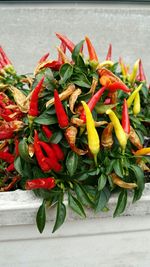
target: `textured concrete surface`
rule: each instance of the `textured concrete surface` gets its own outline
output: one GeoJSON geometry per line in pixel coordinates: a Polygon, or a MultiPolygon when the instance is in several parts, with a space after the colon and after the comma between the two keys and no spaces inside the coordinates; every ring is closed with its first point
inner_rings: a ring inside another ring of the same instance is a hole
{"type": "Polygon", "coordinates": [[[19,72],[31,72],[39,58],[45,53],[49,51],[51,53],[51,57],[54,58],[56,54],[55,46],[59,44],[59,42],[55,36],[55,32],[60,32],[66,35],[76,43],[87,35],[91,38],[99,55],[99,60],[104,60],[110,41],[113,45],[113,56],[114,60],[118,60],[118,56],[122,56],[126,61],[124,62],[133,64],[137,58],[141,57],[143,61],[144,66],[147,75],[150,81],[150,48],[149,44],[150,36],[150,5],[111,4],[78,4],[73,4],[9,4],[0,4],[0,44],[3,46],[19,72]]]}

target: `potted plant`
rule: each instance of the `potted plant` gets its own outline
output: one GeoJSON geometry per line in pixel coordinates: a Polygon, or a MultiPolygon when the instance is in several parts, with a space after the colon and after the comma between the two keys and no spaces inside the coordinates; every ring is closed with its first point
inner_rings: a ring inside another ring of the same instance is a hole
{"type": "Polygon", "coordinates": [[[111,213],[115,217],[123,213],[129,200],[135,202],[141,198],[145,185],[148,181],[145,174],[149,172],[149,160],[150,148],[148,144],[149,128],[149,89],[144,72],[141,59],[138,59],[130,70],[120,57],[117,63],[112,61],[112,48],[110,44],[106,58],[103,62],[99,62],[96,52],[88,36],[76,45],[65,36],[57,33],[61,45],[57,48],[59,57],[55,60],[48,60],[49,53],[43,56],[39,61],[32,75],[18,75],[3,49],[0,47],[0,90],[0,116],[1,120],[0,129],[0,158],[1,162],[0,179],[0,190],[4,197],[6,191],[11,191],[12,200],[15,194],[31,197],[39,207],[36,217],[38,229],[42,234],[46,221],[46,207],[52,207],[49,212],[56,209],[56,216],[52,232],[56,231],[65,221],[67,206],[84,219],[89,210],[93,209],[95,213],[102,213],[106,215],[109,209],[111,213]],[[36,198],[28,192],[28,190],[33,190],[36,198]],[[113,203],[115,198],[116,203],[109,207],[109,203],[113,203]],[[85,56],[85,47],[87,48],[88,56],[85,56]],[[70,58],[66,53],[67,49],[70,53],[70,58]]]}

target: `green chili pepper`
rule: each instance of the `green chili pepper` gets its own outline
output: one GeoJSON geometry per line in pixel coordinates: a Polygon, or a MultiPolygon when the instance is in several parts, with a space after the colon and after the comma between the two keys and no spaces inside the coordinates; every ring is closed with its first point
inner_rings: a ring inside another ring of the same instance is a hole
{"type": "Polygon", "coordinates": [[[85,102],[86,101],[81,101],[82,104],[86,115],[86,125],[88,137],[88,145],[91,152],[94,156],[94,159],[97,166],[97,155],[100,149],[100,142],[98,134],[96,130],[94,121],[90,110],[88,106],[85,102]]]}

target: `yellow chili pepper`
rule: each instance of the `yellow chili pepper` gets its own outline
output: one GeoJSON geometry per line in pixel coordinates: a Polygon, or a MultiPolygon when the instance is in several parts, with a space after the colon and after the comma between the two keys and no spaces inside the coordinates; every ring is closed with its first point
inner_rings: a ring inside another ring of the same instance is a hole
{"type": "Polygon", "coordinates": [[[134,82],[136,78],[137,73],[139,66],[139,58],[135,63],[133,67],[132,73],[131,73],[129,77],[129,81],[132,83],[134,83],[134,82]]]}
{"type": "Polygon", "coordinates": [[[145,147],[147,148],[143,148],[138,150],[134,153],[135,156],[139,156],[146,155],[150,153],[150,147],[145,147]]]}
{"type": "Polygon", "coordinates": [[[141,90],[142,86],[142,84],[140,84],[131,94],[128,98],[127,101],[127,105],[129,109],[132,104],[134,100],[137,93],[141,90]]]}
{"type": "Polygon", "coordinates": [[[140,101],[140,96],[139,92],[138,92],[135,97],[134,102],[133,108],[133,112],[135,116],[139,113],[140,113],[141,108],[140,101]]]}
{"type": "Polygon", "coordinates": [[[85,102],[86,101],[81,101],[82,104],[85,112],[86,118],[86,125],[88,137],[88,145],[91,152],[94,156],[95,163],[97,164],[97,155],[100,149],[100,143],[99,136],[96,130],[94,120],[92,116],[91,112],[88,106],[85,102]]]}
{"type": "Polygon", "coordinates": [[[110,119],[113,124],[116,136],[120,145],[123,150],[124,151],[126,147],[127,141],[127,137],[121,125],[119,120],[114,112],[110,109],[106,111],[106,114],[108,114],[110,119]]]}

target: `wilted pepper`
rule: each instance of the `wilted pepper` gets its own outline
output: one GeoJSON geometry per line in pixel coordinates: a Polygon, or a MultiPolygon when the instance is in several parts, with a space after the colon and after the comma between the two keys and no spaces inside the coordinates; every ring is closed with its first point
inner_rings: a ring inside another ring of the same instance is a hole
{"type": "Polygon", "coordinates": [[[134,127],[130,126],[130,130],[129,139],[132,144],[139,149],[143,148],[143,145],[142,145],[140,140],[137,134],[133,128],[134,127]]]}
{"type": "Polygon", "coordinates": [[[90,110],[87,104],[83,101],[81,101],[82,104],[85,112],[86,118],[86,125],[88,137],[88,145],[91,152],[93,154],[96,165],[97,165],[97,155],[100,149],[100,142],[98,134],[96,130],[93,118],[90,110]]]}
{"type": "Polygon", "coordinates": [[[131,94],[128,98],[127,100],[127,104],[128,108],[130,108],[134,100],[137,93],[141,90],[142,86],[142,84],[140,84],[131,94]]]}
{"type": "Polygon", "coordinates": [[[101,136],[101,143],[103,147],[107,149],[111,149],[111,148],[113,144],[113,138],[112,134],[113,128],[113,124],[111,121],[104,129],[101,136]]]}
{"type": "Polygon", "coordinates": [[[31,96],[30,105],[28,113],[30,117],[34,117],[38,116],[39,113],[38,108],[38,100],[40,91],[41,91],[44,80],[44,76],[37,85],[34,90],[31,96]]]}
{"type": "Polygon", "coordinates": [[[49,190],[55,187],[56,186],[55,179],[53,177],[49,177],[47,178],[39,178],[31,180],[26,181],[25,188],[27,190],[43,189],[45,189],[49,190]]]}
{"type": "Polygon", "coordinates": [[[135,183],[129,183],[125,182],[119,177],[114,173],[113,173],[109,175],[111,176],[111,177],[114,184],[115,184],[122,188],[127,189],[133,189],[137,187],[137,184],[135,183]]]}
{"type": "Polygon", "coordinates": [[[110,116],[109,117],[113,124],[116,136],[121,147],[124,153],[126,146],[127,142],[127,138],[125,133],[121,125],[119,120],[114,112],[110,109],[106,111],[106,114],[110,116]]]}
{"type": "Polygon", "coordinates": [[[139,92],[138,92],[135,97],[134,100],[133,109],[133,113],[135,116],[139,113],[140,113],[141,108],[140,101],[140,96],[139,92]]]}
{"type": "Polygon", "coordinates": [[[70,147],[73,151],[79,155],[85,155],[87,152],[87,150],[83,150],[76,147],[75,142],[76,144],[77,129],[76,127],[72,126],[71,126],[67,128],[65,132],[65,136],[67,140],[69,145],[70,145],[70,147]]]}
{"type": "Polygon", "coordinates": [[[55,101],[54,106],[55,104],[55,109],[58,121],[58,123],[61,129],[62,128],[66,128],[69,124],[69,122],[68,117],[61,101],[59,97],[58,91],[55,88],[54,93],[54,97],[55,101]]]}
{"type": "Polygon", "coordinates": [[[122,113],[122,126],[126,134],[129,134],[130,132],[130,121],[128,111],[127,103],[126,99],[124,99],[122,113]]]}
{"type": "Polygon", "coordinates": [[[74,110],[74,106],[76,101],[78,97],[82,92],[80,88],[79,88],[75,90],[71,95],[69,99],[69,107],[72,113],[75,114],[74,110]]]}

